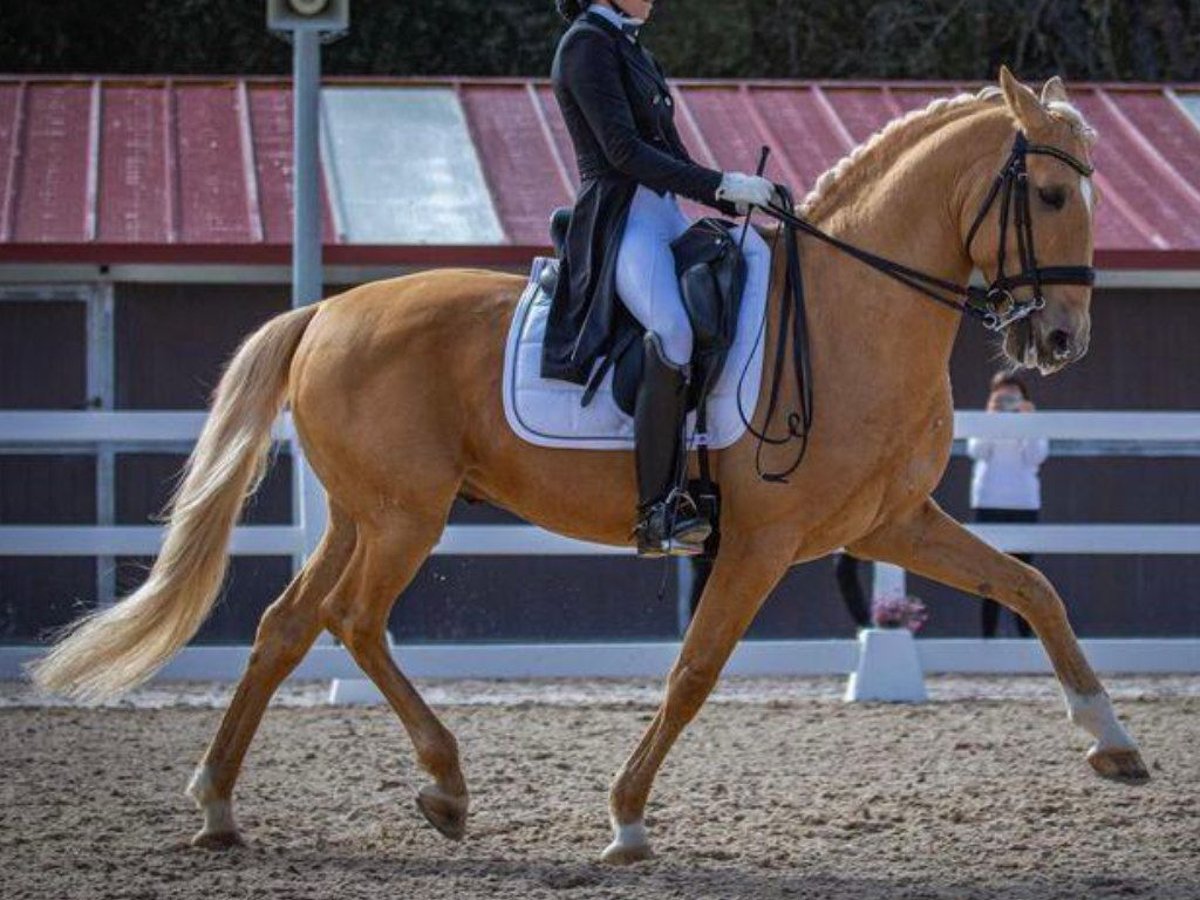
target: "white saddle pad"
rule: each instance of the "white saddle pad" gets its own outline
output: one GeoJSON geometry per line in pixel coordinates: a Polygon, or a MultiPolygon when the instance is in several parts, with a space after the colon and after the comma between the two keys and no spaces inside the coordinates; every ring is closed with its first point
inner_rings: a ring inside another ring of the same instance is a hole
{"type": "MultiPolygon", "coordinates": [[[[612,395],[612,371],[611,367],[588,407],[580,404],[585,387],[561,380],[541,378],[540,370],[543,336],[552,298],[539,285],[539,274],[551,260],[539,256],[533,263],[529,284],[520,298],[508,336],[505,354],[503,389],[504,408],[509,425],[518,436],[534,445],[558,448],[628,450],[634,449],[633,418],[619,409],[612,395]]],[[[769,253],[756,259],[747,254],[748,270],[735,338],[723,370],[708,400],[708,435],[693,437],[693,446],[703,442],[716,450],[733,444],[746,430],[736,403],[740,384],[741,406],[747,418],[753,414],[762,375],[763,339],[761,333],[769,276],[769,253]]],[[[694,433],[695,413],[688,418],[688,434],[694,433]]]]}

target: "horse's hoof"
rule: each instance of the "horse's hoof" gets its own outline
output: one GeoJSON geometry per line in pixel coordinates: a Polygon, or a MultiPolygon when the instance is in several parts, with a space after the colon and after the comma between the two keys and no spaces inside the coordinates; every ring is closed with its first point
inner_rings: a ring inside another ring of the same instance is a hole
{"type": "Polygon", "coordinates": [[[193,847],[216,851],[227,850],[237,847],[244,846],[244,842],[239,833],[235,831],[209,831],[201,830],[190,840],[193,847]]]}
{"type": "Polygon", "coordinates": [[[1087,754],[1087,760],[1097,774],[1104,778],[1132,783],[1140,783],[1150,780],[1150,774],[1137,749],[1123,749],[1119,748],[1105,749],[1094,747],[1087,754]]]}
{"type": "Polygon", "coordinates": [[[615,836],[613,841],[604,851],[601,856],[601,862],[614,865],[626,865],[651,858],[652,854],[646,828],[641,820],[627,824],[621,824],[614,818],[613,823],[615,836]]]}
{"type": "Polygon", "coordinates": [[[434,784],[420,789],[415,804],[430,824],[446,837],[454,841],[462,840],[466,832],[468,803],[467,796],[456,797],[445,792],[434,784]]]}
{"type": "Polygon", "coordinates": [[[627,865],[652,858],[653,854],[649,843],[637,844],[623,844],[614,840],[603,852],[600,858],[602,862],[611,865],[627,865]]]}

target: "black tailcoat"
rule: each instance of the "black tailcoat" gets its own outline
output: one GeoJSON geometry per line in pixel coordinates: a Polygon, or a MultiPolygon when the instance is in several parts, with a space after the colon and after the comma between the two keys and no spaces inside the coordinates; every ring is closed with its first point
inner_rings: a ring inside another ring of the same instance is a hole
{"type": "Polygon", "coordinates": [[[714,207],[727,214],[736,214],[732,205],[715,197],[722,173],[693,163],[673,122],[675,105],[659,62],[605,17],[587,12],[574,21],[559,42],[552,69],[553,89],[575,149],[581,183],[567,235],[565,252],[548,320],[541,366],[541,376],[585,384],[597,360],[607,354],[624,311],[615,293],[615,262],[631,200],[639,183],[661,194],[670,191],[714,207]]]}

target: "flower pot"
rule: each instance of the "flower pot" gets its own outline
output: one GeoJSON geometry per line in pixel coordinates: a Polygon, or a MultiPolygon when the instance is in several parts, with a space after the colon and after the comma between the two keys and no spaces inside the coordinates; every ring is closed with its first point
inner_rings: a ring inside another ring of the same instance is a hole
{"type": "Polygon", "coordinates": [[[846,702],[874,701],[891,702],[924,702],[927,698],[922,672],[913,635],[907,628],[868,628],[858,631],[859,657],[856,670],[850,674],[844,698],[846,702]]]}

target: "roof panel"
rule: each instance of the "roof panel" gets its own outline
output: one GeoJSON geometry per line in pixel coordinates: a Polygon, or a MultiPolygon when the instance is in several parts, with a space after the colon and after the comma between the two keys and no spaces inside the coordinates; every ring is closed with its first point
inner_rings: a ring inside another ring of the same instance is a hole
{"type": "Polygon", "coordinates": [[[884,93],[890,100],[899,115],[913,110],[923,108],[936,99],[952,97],[962,92],[957,86],[930,87],[896,86],[884,89],[884,93]]]}
{"type": "MultiPolygon", "coordinates": [[[[1134,91],[1107,92],[1109,97],[1117,106],[1124,117],[1183,182],[1200,192],[1200,118],[1193,128],[1185,112],[1160,90],[1138,90],[1134,91]]],[[[1200,102],[1195,112],[1200,116],[1200,102]]]]}
{"type": "MultiPolygon", "coordinates": [[[[746,93],[735,86],[687,86],[678,87],[675,94],[686,118],[690,114],[702,136],[704,144],[711,150],[718,167],[723,170],[754,171],[762,145],[768,141],[767,136],[763,134],[750,111],[746,93]]],[[[699,147],[691,151],[698,161],[705,162],[699,147]]]]}
{"type": "Polygon", "coordinates": [[[25,243],[84,241],[87,206],[88,154],[88,129],[91,88],[88,84],[45,83],[30,83],[27,89],[16,186],[13,237],[25,243]]]}
{"type": "Polygon", "coordinates": [[[486,172],[496,209],[506,232],[514,242],[536,244],[548,239],[548,210],[573,203],[575,189],[556,147],[538,97],[525,87],[506,84],[467,85],[461,89],[460,100],[481,158],[487,161],[486,172]]]}
{"type": "Polygon", "coordinates": [[[1098,176],[1103,175],[1103,187],[1112,199],[1118,199],[1126,208],[1122,210],[1151,244],[1164,249],[1174,246],[1200,246],[1200,222],[1196,217],[1196,210],[1155,154],[1146,152],[1142,141],[1134,139],[1127,125],[1096,90],[1075,90],[1071,98],[1101,135],[1093,153],[1098,176]]]}
{"type": "Polygon", "coordinates": [[[879,88],[827,86],[823,86],[823,92],[837,116],[844,125],[855,143],[863,142],[897,115],[888,105],[879,88]]]}
{"type": "Polygon", "coordinates": [[[180,233],[184,241],[199,243],[248,241],[252,238],[243,156],[238,119],[236,85],[232,83],[219,85],[182,83],[174,86],[175,118],[175,138],[178,156],[178,188],[180,233]]]}
{"type": "Polygon", "coordinates": [[[18,149],[16,145],[24,115],[19,109],[23,102],[24,84],[19,83],[0,83],[0,241],[8,240],[11,231],[15,194],[13,188],[16,176],[15,159],[18,149]]]}
{"type": "MultiPolygon", "coordinates": [[[[0,258],[8,260],[286,260],[291,232],[292,113],[289,83],[281,79],[0,77],[0,258]]],[[[546,243],[545,222],[552,207],[567,202],[579,185],[573,151],[549,83],[516,79],[332,80],[325,89],[323,165],[340,179],[347,234],[334,234],[325,189],[325,239],[330,260],[418,258],[443,263],[453,259],[512,261],[546,243]],[[426,250],[400,252],[405,243],[426,250]],[[355,100],[339,108],[338,96],[355,100]]],[[[1102,200],[1097,213],[1097,258],[1127,265],[1200,267],[1200,87],[1076,86],[1073,92],[1102,135],[1095,155],[1102,200]]],[[[775,150],[768,173],[803,195],[820,173],[896,115],[958,92],[956,84],[913,83],[689,82],[676,83],[678,129],[696,161],[721,168],[752,169],[764,142],[775,150]]],[[[712,212],[689,201],[684,208],[691,216],[712,212]]]]}
{"type": "MultiPolygon", "coordinates": [[[[815,183],[816,179],[841,158],[847,152],[844,140],[820,107],[820,101],[814,90],[785,87],[756,88],[752,93],[754,100],[777,140],[773,151],[782,148],[786,150],[786,159],[798,182],[791,186],[796,197],[801,198],[815,183]]],[[[767,173],[777,180],[784,174],[776,161],[776,165],[769,165],[767,173]]]]}
{"type": "Polygon", "coordinates": [[[1195,125],[1197,129],[1200,129],[1200,92],[1179,90],[1175,94],[1185,112],[1189,115],[1191,120],[1195,125]]]}
{"type": "Polygon", "coordinates": [[[322,92],[331,158],[326,160],[335,188],[347,240],[351,243],[390,243],[495,244],[504,240],[462,110],[450,88],[328,87],[322,92]]]}
{"type": "Polygon", "coordinates": [[[165,242],[169,232],[164,144],[165,110],[162,93],[128,85],[105,86],[102,93],[103,113],[100,140],[100,167],[98,185],[98,240],[114,242],[165,242]]]}
{"type": "Polygon", "coordinates": [[[284,243],[290,240],[292,208],[292,108],[291,93],[276,86],[254,85],[247,88],[250,107],[250,124],[254,145],[254,160],[265,240],[270,243],[284,243]]]}
{"type": "Polygon", "coordinates": [[[574,151],[565,123],[560,112],[551,86],[547,84],[534,85],[533,92],[537,98],[554,139],[554,144],[575,189],[579,187],[579,180],[574,151]]]}

